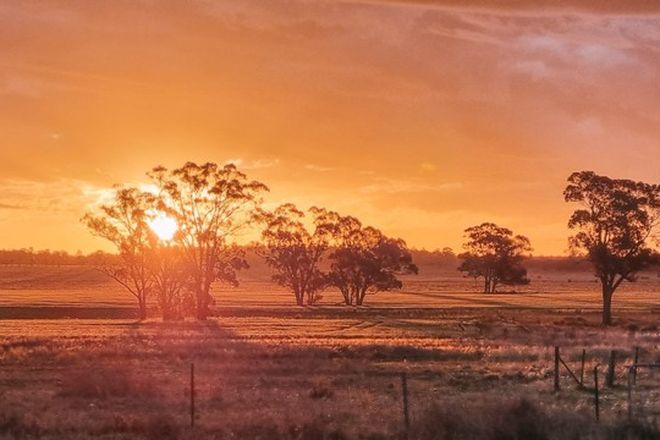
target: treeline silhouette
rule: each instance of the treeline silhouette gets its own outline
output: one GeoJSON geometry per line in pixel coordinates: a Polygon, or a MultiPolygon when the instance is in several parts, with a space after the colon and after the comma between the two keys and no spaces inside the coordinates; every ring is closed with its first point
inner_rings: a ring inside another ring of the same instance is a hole
{"type": "Polygon", "coordinates": [[[0,249],[0,264],[7,265],[35,265],[58,266],[97,266],[102,264],[115,263],[118,261],[118,255],[101,251],[85,254],[81,252],[71,254],[66,251],[40,250],[35,250],[31,248],[26,248],[22,249],[0,249]]]}
{"type": "MultiPolygon", "coordinates": [[[[51,250],[47,249],[37,250],[30,248],[20,249],[0,249],[0,265],[28,265],[51,266],[85,266],[96,267],[103,264],[118,263],[120,254],[100,250],[88,253],[77,252],[73,253],[63,250],[51,250]]],[[[462,260],[451,248],[445,248],[432,250],[411,248],[410,251],[416,264],[420,269],[420,274],[431,273],[439,271],[445,272],[456,271],[462,260]]],[[[591,271],[590,263],[583,258],[572,256],[530,256],[525,259],[525,264],[528,269],[537,272],[584,272],[591,271]]],[[[242,245],[248,265],[247,271],[256,271],[269,276],[272,272],[255,252],[255,245],[242,245]]]]}

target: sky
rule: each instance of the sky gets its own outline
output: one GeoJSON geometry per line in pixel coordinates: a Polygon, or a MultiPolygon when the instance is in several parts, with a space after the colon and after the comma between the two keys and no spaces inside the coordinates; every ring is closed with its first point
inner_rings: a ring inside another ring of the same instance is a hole
{"type": "Polygon", "coordinates": [[[143,183],[147,171],[157,165],[176,167],[187,161],[235,162],[250,177],[269,184],[268,206],[290,201],[303,208],[317,205],[355,216],[416,248],[461,247],[463,229],[488,220],[530,237],[536,255],[559,255],[567,252],[567,223],[572,208],[561,196],[567,178],[573,171],[589,170],[615,177],[658,183],[660,169],[660,1],[574,0],[388,1],[384,0],[306,1],[21,1],[3,0],[0,7],[0,248],[46,248],[88,252],[111,247],[88,233],[79,220],[116,183],[143,183]]]}

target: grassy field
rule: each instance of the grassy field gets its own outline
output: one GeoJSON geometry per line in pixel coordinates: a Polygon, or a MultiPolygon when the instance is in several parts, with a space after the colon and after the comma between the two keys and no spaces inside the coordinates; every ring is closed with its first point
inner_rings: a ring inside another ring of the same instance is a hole
{"type": "MultiPolygon", "coordinates": [[[[515,293],[480,295],[474,283],[453,272],[427,273],[406,280],[403,291],[375,294],[362,309],[341,307],[338,294],[329,291],[319,307],[295,308],[290,294],[257,277],[245,280],[238,289],[218,289],[215,317],[207,322],[162,323],[155,319],[140,324],[114,311],[131,307],[130,297],[90,268],[1,267],[0,271],[0,393],[0,437],[81,438],[247,438],[278,439],[403,438],[401,372],[408,378],[412,439],[471,438],[614,438],[607,436],[627,435],[631,438],[656,438],[657,430],[626,427],[625,364],[630,364],[633,347],[640,346],[641,361],[660,363],[660,280],[651,274],[614,295],[615,327],[600,328],[598,284],[586,273],[532,273],[533,283],[515,293]],[[603,390],[600,425],[594,422],[592,393],[578,390],[564,370],[561,393],[552,392],[553,345],[561,345],[564,360],[576,370],[583,347],[587,350],[586,387],[592,387],[592,367],[597,366],[603,375],[610,349],[618,350],[617,387],[603,390]],[[190,429],[190,363],[195,365],[196,425],[190,429]],[[96,319],[15,319],[11,318],[76,315],[75,310],[84,310],[96,319]]],[[[660,408],[660,373],[640,372],[634,403],[650,420],[660,408]]]]}

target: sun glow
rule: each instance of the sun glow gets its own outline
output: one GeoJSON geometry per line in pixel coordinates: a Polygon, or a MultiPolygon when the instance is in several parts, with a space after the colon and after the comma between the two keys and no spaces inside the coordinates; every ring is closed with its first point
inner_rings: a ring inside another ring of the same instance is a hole
{"type": "Polygon", "coordinates": [[[168,241],[172,240],[178,229],[178,226],[176,220],[162,213],[156,213],[152,218],[147,221],[147,223],[151,230],[157,235],[159,239],[164,241],[168,241]]]}

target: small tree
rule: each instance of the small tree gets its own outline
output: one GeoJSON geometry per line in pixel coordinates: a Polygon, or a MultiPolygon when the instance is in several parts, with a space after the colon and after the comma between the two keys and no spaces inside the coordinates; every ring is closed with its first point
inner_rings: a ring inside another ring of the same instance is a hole
{"type": "Polygon", "coordinates": [[[372,227],[363,227],[360,221],[353,217],[347,216],[341,216],[334,212],[318,210],[317,221],[332,231],[334,249],[329,256],[331,264],[328,276],[330,283],[339,289],[347,305],[363,305],[366,294],[402,288],[402,283],[397,276],[401,275],[418,273],[418,268],[413,262],[411,254],[403,240],[387,237],[380,231],[372,227]]]}
{"type": "MultiPolygon", "coordinates": [[[[296,304],[301,306],[305,303],[312,305],[322,298],[319,293],[327,283],[327,276],[318,268],[322,257],[328,248],[329,231],[327,226],[316,218],[313,232],[310,233],[303,223],[304,213],[296,208],[293,204],[285,204],[278,207],[272,212],[264,212],[263,217],[265,228],[262,233],[262,238],[264,246],[260,253],[268,265],[277,272],[273,275],[273,280],[282,286],[292,290],[295,296],[296,304]]],[[[312,213],[321,212],[312,207],[312,213]]]]}
{"type": "Polygon", "coordinates": [[[153,290],[157,298],[158,304],[164,321],[182,320],[187,313],[194,311],[194,301],[188,288],[190,283],[190,272],[184,261],[181,249],[164,243],[154,243],[152,249],[153,255],[151,268],[153,283],[153,290]]]}
{"type": "Polygon", "coordinates": [[[150,246],[149,240],[151,232],[147,223],[147,211],[153,207],[154,200],[152,196],[135,188],[121,188],[116,190],[112,203],[100,207],[97,213],[87,213],[81,221],[89,228],[92,233],[113,243],[119,252],[119,259],[116,264],[106,264],[98,266],[98,269],[115,280],[133,295],[138,303],[138,310],[139,320],[147,319],[147,298],[153,287],[153,282],[149,268],[150,246]]]}
{"type": "Polygon", "coordinates": [[[212,283],[221,275],[228,279],[235,279],[235,274],[229,273],[238,269],[242,266],[232,254],[231,240],[245,227],[254,221],[256,210],[261,202],[260,194],[268,189],[263,183],[251,181],[232,164],[220,166],[214,163],[197,164],[189,162],[180,168],[169,171],[163,167],[155,167],[149,175],[160,190],[160,202],[159,209],[174,218],[179,226],[181,232],[177,241],[184,251],[191,273],[191,286],[195,299],[195,312],[197,319],[203,320],[209,315],[212,298],[210,292],[212,283]]]}
{"type": "Polygon", "coordinates": [[[570,216],[568,227],[577,231],[569,240],[572,249],[577,253],[585,254],[594,267],[596,277],[601,281],[603,305],[602,320],[603,325],[611,325],[611,306],[613,294],[623,281],[635,281],[639,272],[659,262],[659,256],[657,250],[658,238],[655,234],[660,220],[660,185],[600,176],[590,171],[574,172],[568,179],[568,184],[564,192],[565,201],[578,203],[581,207],[570,216]],[[657,249],[650,247],[653,242],[657,249]]]}
{"type": "Polygon", "coordinates": [[[470,276],[477,278],[484,277],[484,293],[494,293],[498,284],[517,285],[529,283],[526,269],[521,265],[525,253],[531,252],[529,239],[521,235],[514,235],[512,231],[506,228],[500,227],[492,223],[484,223],[465,230],[466,242],[463,246],[466,251],[458,256],[463,260],[458,270],[466,273],[470,276]]]}

